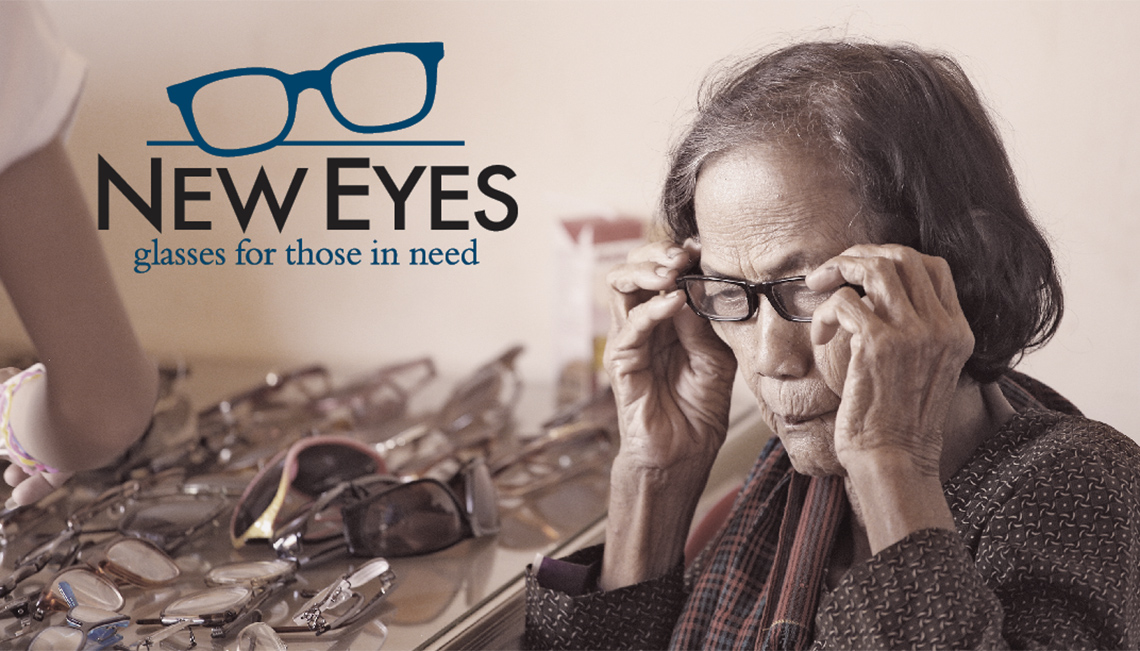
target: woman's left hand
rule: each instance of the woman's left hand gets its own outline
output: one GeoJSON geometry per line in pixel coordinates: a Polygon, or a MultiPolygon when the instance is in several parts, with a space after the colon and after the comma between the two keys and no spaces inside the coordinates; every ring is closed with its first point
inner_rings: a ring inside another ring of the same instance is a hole
{"type": "Polygon", "coordinates": [[[924,255],[902,245],[857,245],[826,262],[806,277],[810,288],[824,291],[845,284],[860,285],[866,294],[861,298],[853,288],[842,288],[815,311],[811,327],[812,343],[819,345],[830,341],[840,329],[850,334],[850,357],[835,426],[835,444],[838,460],[850,472],[854,464],[885,460],[910,472],[937,479],[939,475],[944,425],[964,365],[972,353],[975,339],[960,306],[949,266],[942,258],[924,255]]]}

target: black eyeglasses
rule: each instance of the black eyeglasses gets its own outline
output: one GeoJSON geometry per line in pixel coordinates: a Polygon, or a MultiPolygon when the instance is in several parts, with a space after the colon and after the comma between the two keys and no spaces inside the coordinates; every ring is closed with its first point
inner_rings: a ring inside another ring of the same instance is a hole
{"type": "MultiPolygon", "coordinates": [[[[797,276],[765,282],[751,283],[743,280],[695,275],[686,275],[677,279],[677,286],[686,292],[687,302],[696,314],[711,321],[747,321],[755,315],[759,307],[759,295],[766,296],[779,316],[791,322],[810,322],[815,309],[836,292],[838,288],[822,292],[810,289],[806,283],[806,276],[797,276]]],[[[853,287],[862,294],[862,288],[851,285],[843,285],[853,287]]]]}

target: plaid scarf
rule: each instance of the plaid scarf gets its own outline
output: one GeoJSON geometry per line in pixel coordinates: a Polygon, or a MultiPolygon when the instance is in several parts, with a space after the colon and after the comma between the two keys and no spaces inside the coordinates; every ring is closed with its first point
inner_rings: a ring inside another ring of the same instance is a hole
{"type": "Polygon", "coordinates": [[[847,511],[847,500],[841,477],[809,477],[795,472],[782,445],[774,437],[754,466],[717,540],[705,554],[711,554],[697,578],[671,641],[672,648],[801,649],[810,646],[813,638],[813,622],[836,533],[847,511]]]}

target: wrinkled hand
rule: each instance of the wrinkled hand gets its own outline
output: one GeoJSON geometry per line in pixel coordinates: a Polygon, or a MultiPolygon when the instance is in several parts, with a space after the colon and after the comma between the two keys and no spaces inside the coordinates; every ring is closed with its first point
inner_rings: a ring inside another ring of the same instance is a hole
{"type": "Polygon", "coordinates": [[[849,469],[868,455],[887,455],[910,465],[922,475],[937,477],[948,409],[964,365],[974,349],[974,337],[960,307],[950,269],[944,259],[927,256],[901,245],[858,245],[823,264],[807,277],[808,286],[817,290],[833,289],[845,282],[864,287],[863,299],[851,287],[839,290],[814,312],[811,331],[813,344],[827,343],[841,329],[849,333],[851,354],[835,428],[835,445],[839,462],[849,469]]]}
{"type": "Polygon", "coordinates": [[[681,247],[666,241],[647,244],[631,253],[627,262],[610,272],[612,324],[605,353],[605,363],[617,400],[622,433],[621,456],[626,468],[664,472],[680,464],[704,465],[705,473],[724,440],[736,362],[731,350],[717,337],[707,321],[694,314],[686,305],[684,292],[675,288],[676,277],[692,268],[699,255],[699,247],[691,241],[681,247]]]}

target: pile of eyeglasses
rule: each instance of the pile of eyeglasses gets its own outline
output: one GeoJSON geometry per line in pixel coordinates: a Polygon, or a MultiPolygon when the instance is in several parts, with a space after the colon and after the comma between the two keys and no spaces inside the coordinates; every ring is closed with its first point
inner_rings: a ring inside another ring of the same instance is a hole
{"type": "Polygon", "coordinates": [[[283,648],[290,636],[335,635],[352,627],[370,626],[377,648],[388,632],[376,611],[398,582],[387,558],[432,554],[469,539],[496,535],[501,513],[565,480],[586,472],[606,473],[616,445],[616,418],[612,395],[605,393],[560,414],[532,434],[515,431],[514,412],[522,386],[514,363],[523,350],[514,346],[454,386],[440,406],[418,411],[412,403],[438,376],[428,357],[384,367],[350,384],[335,387],[326,368],[313,366],[268,376],[265,382],[197,412],[178,388],[187,368],[163,368],[161,394],[150,431],[112,471],[83,473],[37,505],[0,511],[0,646],[36,649],[191,648],[207,630],[209,637],[235,641],[240,649],[283,648]],[[344,569],[332,583],[314,585],[309,567],[344,569]],[[232,561],[213,563],[223,545],[232,561]]]}

